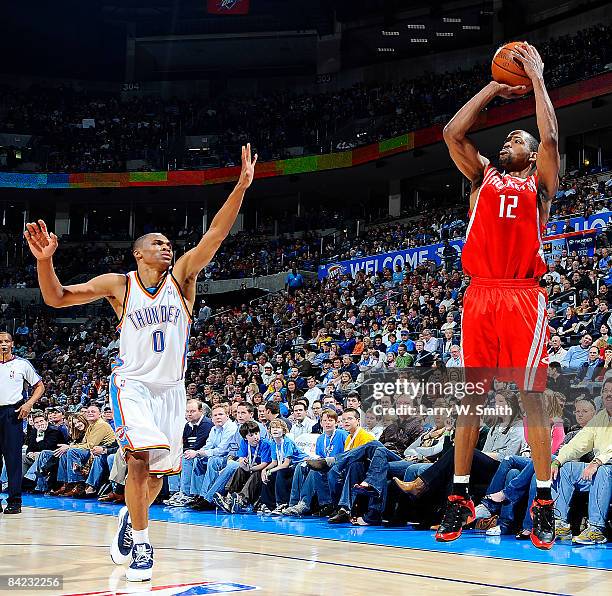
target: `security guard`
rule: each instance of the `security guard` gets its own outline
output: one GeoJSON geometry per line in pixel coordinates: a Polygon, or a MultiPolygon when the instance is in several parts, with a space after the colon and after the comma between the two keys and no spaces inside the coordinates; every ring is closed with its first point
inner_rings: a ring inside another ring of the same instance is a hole
{"type": "MultiPolygon", "coordinates": [[[[7,506],[4,510],[4,514],[16,514],[21,513],[22,453],[24,439],[23,426],[23,420],[29,415],[33,406],[44,393],[44,385],[40,377],[28,360],[17,357],[12,354],[14,344],[11,334],[6,332],[0,332],[0,456],[4,457],[8,478],[8,493],[7,506]],[[34,388],[32,396],[26,401],[24,397],[24,381],[34,388]]],[[[0,502],[0,512],[2,507],[0,502]]]]}

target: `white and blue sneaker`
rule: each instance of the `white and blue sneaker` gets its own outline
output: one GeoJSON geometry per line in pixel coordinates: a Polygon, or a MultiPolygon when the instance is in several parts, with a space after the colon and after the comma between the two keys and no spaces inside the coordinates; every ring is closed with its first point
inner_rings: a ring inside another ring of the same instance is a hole
{"type": "Polygon", "coordinates": [[[117,565],[121,565],[128,562],[131,558],[133,544],[132,533],[132,528],[129,517],[128,509],[125,505],[120,511],[118,517],[118,528],[110,547],[110,555],[113,562],[117,565]]]}
{"type": "Polygon", "coordinates": [[[147,543],[142,543],[138,544],[134,544],[132,551],[132,562],[126,570],[126,577],[127,581],[138,582],[149,581],[152,577],[154,559],[153,558],[153,547],[147,543]]]}

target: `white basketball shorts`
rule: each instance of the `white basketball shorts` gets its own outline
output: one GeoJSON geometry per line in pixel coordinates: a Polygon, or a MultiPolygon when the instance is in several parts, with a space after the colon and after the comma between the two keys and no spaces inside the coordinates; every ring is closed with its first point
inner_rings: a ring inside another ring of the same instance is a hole
{"type": "Polygon", "coordinates": [[[119,373],[112,373],[109,380],[109,392],[118,443],[124,452],[132,452],[149,451],[149,459],[150,473],[158,475],[171,475],[180,473],[183,449],[182,437],[185,424],[186,394],[184,383],[171,386],[152,385],[125,378],[119,373]]]}

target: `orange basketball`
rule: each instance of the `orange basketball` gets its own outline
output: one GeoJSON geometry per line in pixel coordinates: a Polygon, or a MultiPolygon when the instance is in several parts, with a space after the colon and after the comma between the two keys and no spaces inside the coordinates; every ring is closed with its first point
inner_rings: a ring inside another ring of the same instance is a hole
{"type": "Polygon", "coordinates": [[[525,94],[531,89],[531,80],[526,74],[522,65],[510,52],[516,46],[521,46],[524,42],[510,42],[499,48],[495,53],[492,63],[491,68],[493,79],[499,83],[513,86],[526,85],[525,94]]]}

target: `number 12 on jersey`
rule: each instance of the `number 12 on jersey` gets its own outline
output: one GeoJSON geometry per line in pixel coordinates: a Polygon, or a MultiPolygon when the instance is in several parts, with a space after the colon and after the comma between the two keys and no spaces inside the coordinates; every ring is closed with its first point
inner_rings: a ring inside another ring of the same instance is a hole
{"type": "Polygon", "coordinates": [[[518,203],[518,195],[511,195],[507,196],[503,194],[500,194],[500,203],[499,218],[516,218],[516,215],[512,213],[512,210],[516,208],[518,203]]]}
{"type": "Polygon", "coordinates": [[[162,353],[165,348],[165,338],[163,330],[158,330],[153,332],[152,337],[152,343],[153,351],[157,353],[162,353]]]}

